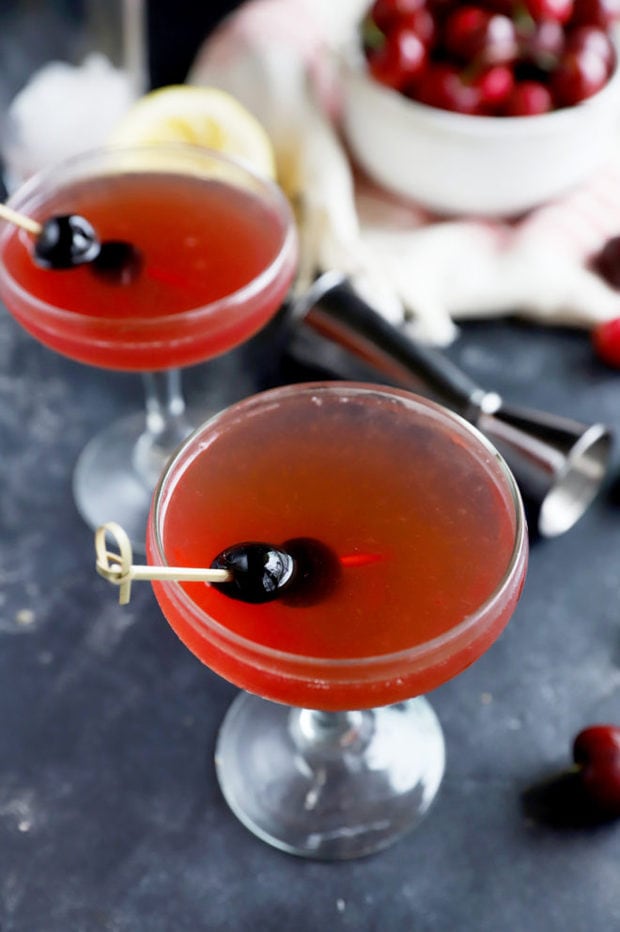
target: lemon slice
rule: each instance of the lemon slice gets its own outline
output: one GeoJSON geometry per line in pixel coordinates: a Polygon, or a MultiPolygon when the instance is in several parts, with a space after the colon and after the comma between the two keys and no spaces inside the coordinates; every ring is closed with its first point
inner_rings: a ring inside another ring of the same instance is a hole
{"type": "Polygon", "coordinates": [[[246,162],[258,173],[271,178],[275,177],[275,160],[271,141],[259,121],[234,97],[218,88],[183,85],[171,85],[148,93],[133,104],[112,133],[109,141],[111,145],[130,146],[183,142],[206,147],[238,158],[246,162]]]}

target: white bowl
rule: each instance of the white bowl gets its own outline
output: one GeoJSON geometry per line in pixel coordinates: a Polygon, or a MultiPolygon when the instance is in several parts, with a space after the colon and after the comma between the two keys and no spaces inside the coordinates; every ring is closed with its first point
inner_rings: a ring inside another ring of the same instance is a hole
{"type": "Polygon", "coordinates": [[[542,115],[519,117],[492,117],[463,115],[420,104],[376,82],[368,73],[359,52],[343,56],[342,71],[344,132],[355,159],[371,178],[389,190],[442,214],[472,214],[492,217],[516,215],[563,194],[592,174],[609,156],[620,128],[620,67],[616,68],[606,87],[581,104],[542,115]]]}

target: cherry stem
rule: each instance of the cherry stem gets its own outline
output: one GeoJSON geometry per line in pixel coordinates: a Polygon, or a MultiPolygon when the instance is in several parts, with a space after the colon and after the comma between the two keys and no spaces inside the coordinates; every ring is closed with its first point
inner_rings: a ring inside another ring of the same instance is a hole
{"type": "Polygon", "coordinates": [[[5,204],[0,203],[0,218],[1,218],[19,227],[36,236],[40,235],[43,226],[37,221],[32,218],[18,212],[9,207],[5,204]]]}

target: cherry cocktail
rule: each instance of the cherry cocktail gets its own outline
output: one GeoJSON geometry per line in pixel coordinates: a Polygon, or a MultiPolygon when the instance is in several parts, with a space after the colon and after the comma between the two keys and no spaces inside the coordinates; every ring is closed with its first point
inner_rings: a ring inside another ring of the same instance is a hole
{"type": "MultiPolygon", "coordinates": [[[[194,146],[161,146],[134,149],[109,148],[74,158],[39,175],[23,186],[9,202],[11,207],[43,225],[58,218],[54,232],[62,247],[68,221],[85,221],[100,248],[78,263],[72,261],[77,243],[69,243],[67,255],[46,252],[31,233],[5,222],[0,229],[0,295],[19,323],[47,347],[81,362],[110,369],[143,372],[147,386],[147,432],[143,415],[114,425],[86,448],[75,473],[75,491],[79,508],[93,528],[111,516],[123,521],[136,545],[143,541],[150,494],[167,456],[189,431],[175,370],[225,353],[257,333],[280,309],[295,270],[296,248],[293,220],[286,200],[278,187],[225,157],[194,146]]],[[[85,235],[81,226],[74,236],[79,246],[85,235]]]]}
{"type": "Polygon", "coordinates": [[[256,542],[268,542],[295,562],[293,577],[268,601],[251,601],[224,586],[199,583],[153,582],[156,595],[168,620],[184,643],[212,669],[253,695],[240,696],[221,730],[217,755],[219,775],[228,802],[244,823],[264,839],[294,853],[324,857],[350,857],[382,847],[403,832],[427,809],[439,783],[443,767],[443,741],[434,713],[420,695],[459,673],[485,651],[499,635],[514,610],[526,574],[527,542],[522,507],[514,479],[497,453],[475,429],[441,407],[402,391],[347,382],[286,386],[235,405],[203,426],[187,441],[167,468],[156,493],[146,542],[151,563],[181,566],[210,566],[235,543],[251,555],[256,542]],[[321,770],[323,783],[319,801],[307,812],[303,801],[321,770]]]}

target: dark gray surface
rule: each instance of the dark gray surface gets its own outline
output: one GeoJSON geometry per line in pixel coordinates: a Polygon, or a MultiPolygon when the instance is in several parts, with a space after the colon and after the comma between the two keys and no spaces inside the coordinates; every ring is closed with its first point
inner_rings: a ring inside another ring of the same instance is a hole
{"type": "MultiPolygon", "coordinates": [[[[498,643],[472,668],[431,695],[447,740],[447,773],[434,809],[416,832],[378,856],[347,863],[306,862],[272,850],[249,834],[227,810],[215,781],[212,758],[216,728],[236,691],[199,664],[169,631],[146,584],[136,586],[131,605],[121,610],[110,587],[95,575],[92,536],[73,509],[70,471],[80,449],[99,427],[142,403],[139,378],[80,367],[39,346],[0,308],[0,931],[10,932],[201,932],[205,930],[355,930],[359,932],[539,932],[606,932],[620,927],[620,823],[581,829],[555,829],[524,812],[522,794],[531,785],[568,764],[571,737],[584,723],[620,719],[619,659],[620,515],[610,486],[571,533],[552,541],[534,542],[527,585],[515,617],[498,643]]],[[[588,420],[602,419],[620,429],[620,375],[596,363],[585,335],[496,322],[467,326],[449,354],[483,384],[504,392],[508,399],[588,420]]],[[[189,396],[199,404],[209,390],[208,367],[189,372],[189,396]]],[[[282,372],[289,379],[313,374],[290,364],[282,372]]]]}
{"type": "MultiPolygon", "coordinates": [[[[309,863],[274,851],[251,836],[228,812],[215,781],[212,758],[216,730],[236,690],[201,666],[173,636],[146,585],[136,586],[130,607],[118,608],[113,590],[95,575],[92,536],[73,509],[70,472],[81,447],[101,426],[142,404],[139,378],[80,367],[37,345],[0,307],[0,932],[287,932],[338,932],[607,932],[620,928],[620,823],[590,828],[555,828],[523,809],[523,794],[533,785],[568,765],[572,735],[589,721],[620,720],[620,512],[613,484],[619,461],[617,452],[607,489],[575,528],[561,539],[533,543],[528,581],[516,615],[501,639],[475,666],[430,696],[445,729],[448,757],[446,777],[433,810],[417,831],[380,855],[351,863],[309,863]]],[[[588,420],[605,420],[620,433],[620,376],[595,361],[585,335],[498,322],[468,326],[449,354],[485,386],[502,391],[509,400],[588,420]]],[[[190,398],[198,405],[225,380],[227,400],[253,388],[251,378],[236,382],[226,359],[213,374],[207,366],[188,373],[190,398]]],[[[151,57],[183,74],[180,27],[171,50],[164,2],[152,3],[151,57]]],[[[281,375],[294,379],[317,373],[289,363],[281,375]]],[[[20,59],[21,51],[8,42],[1,69],[20,59]]]]}

